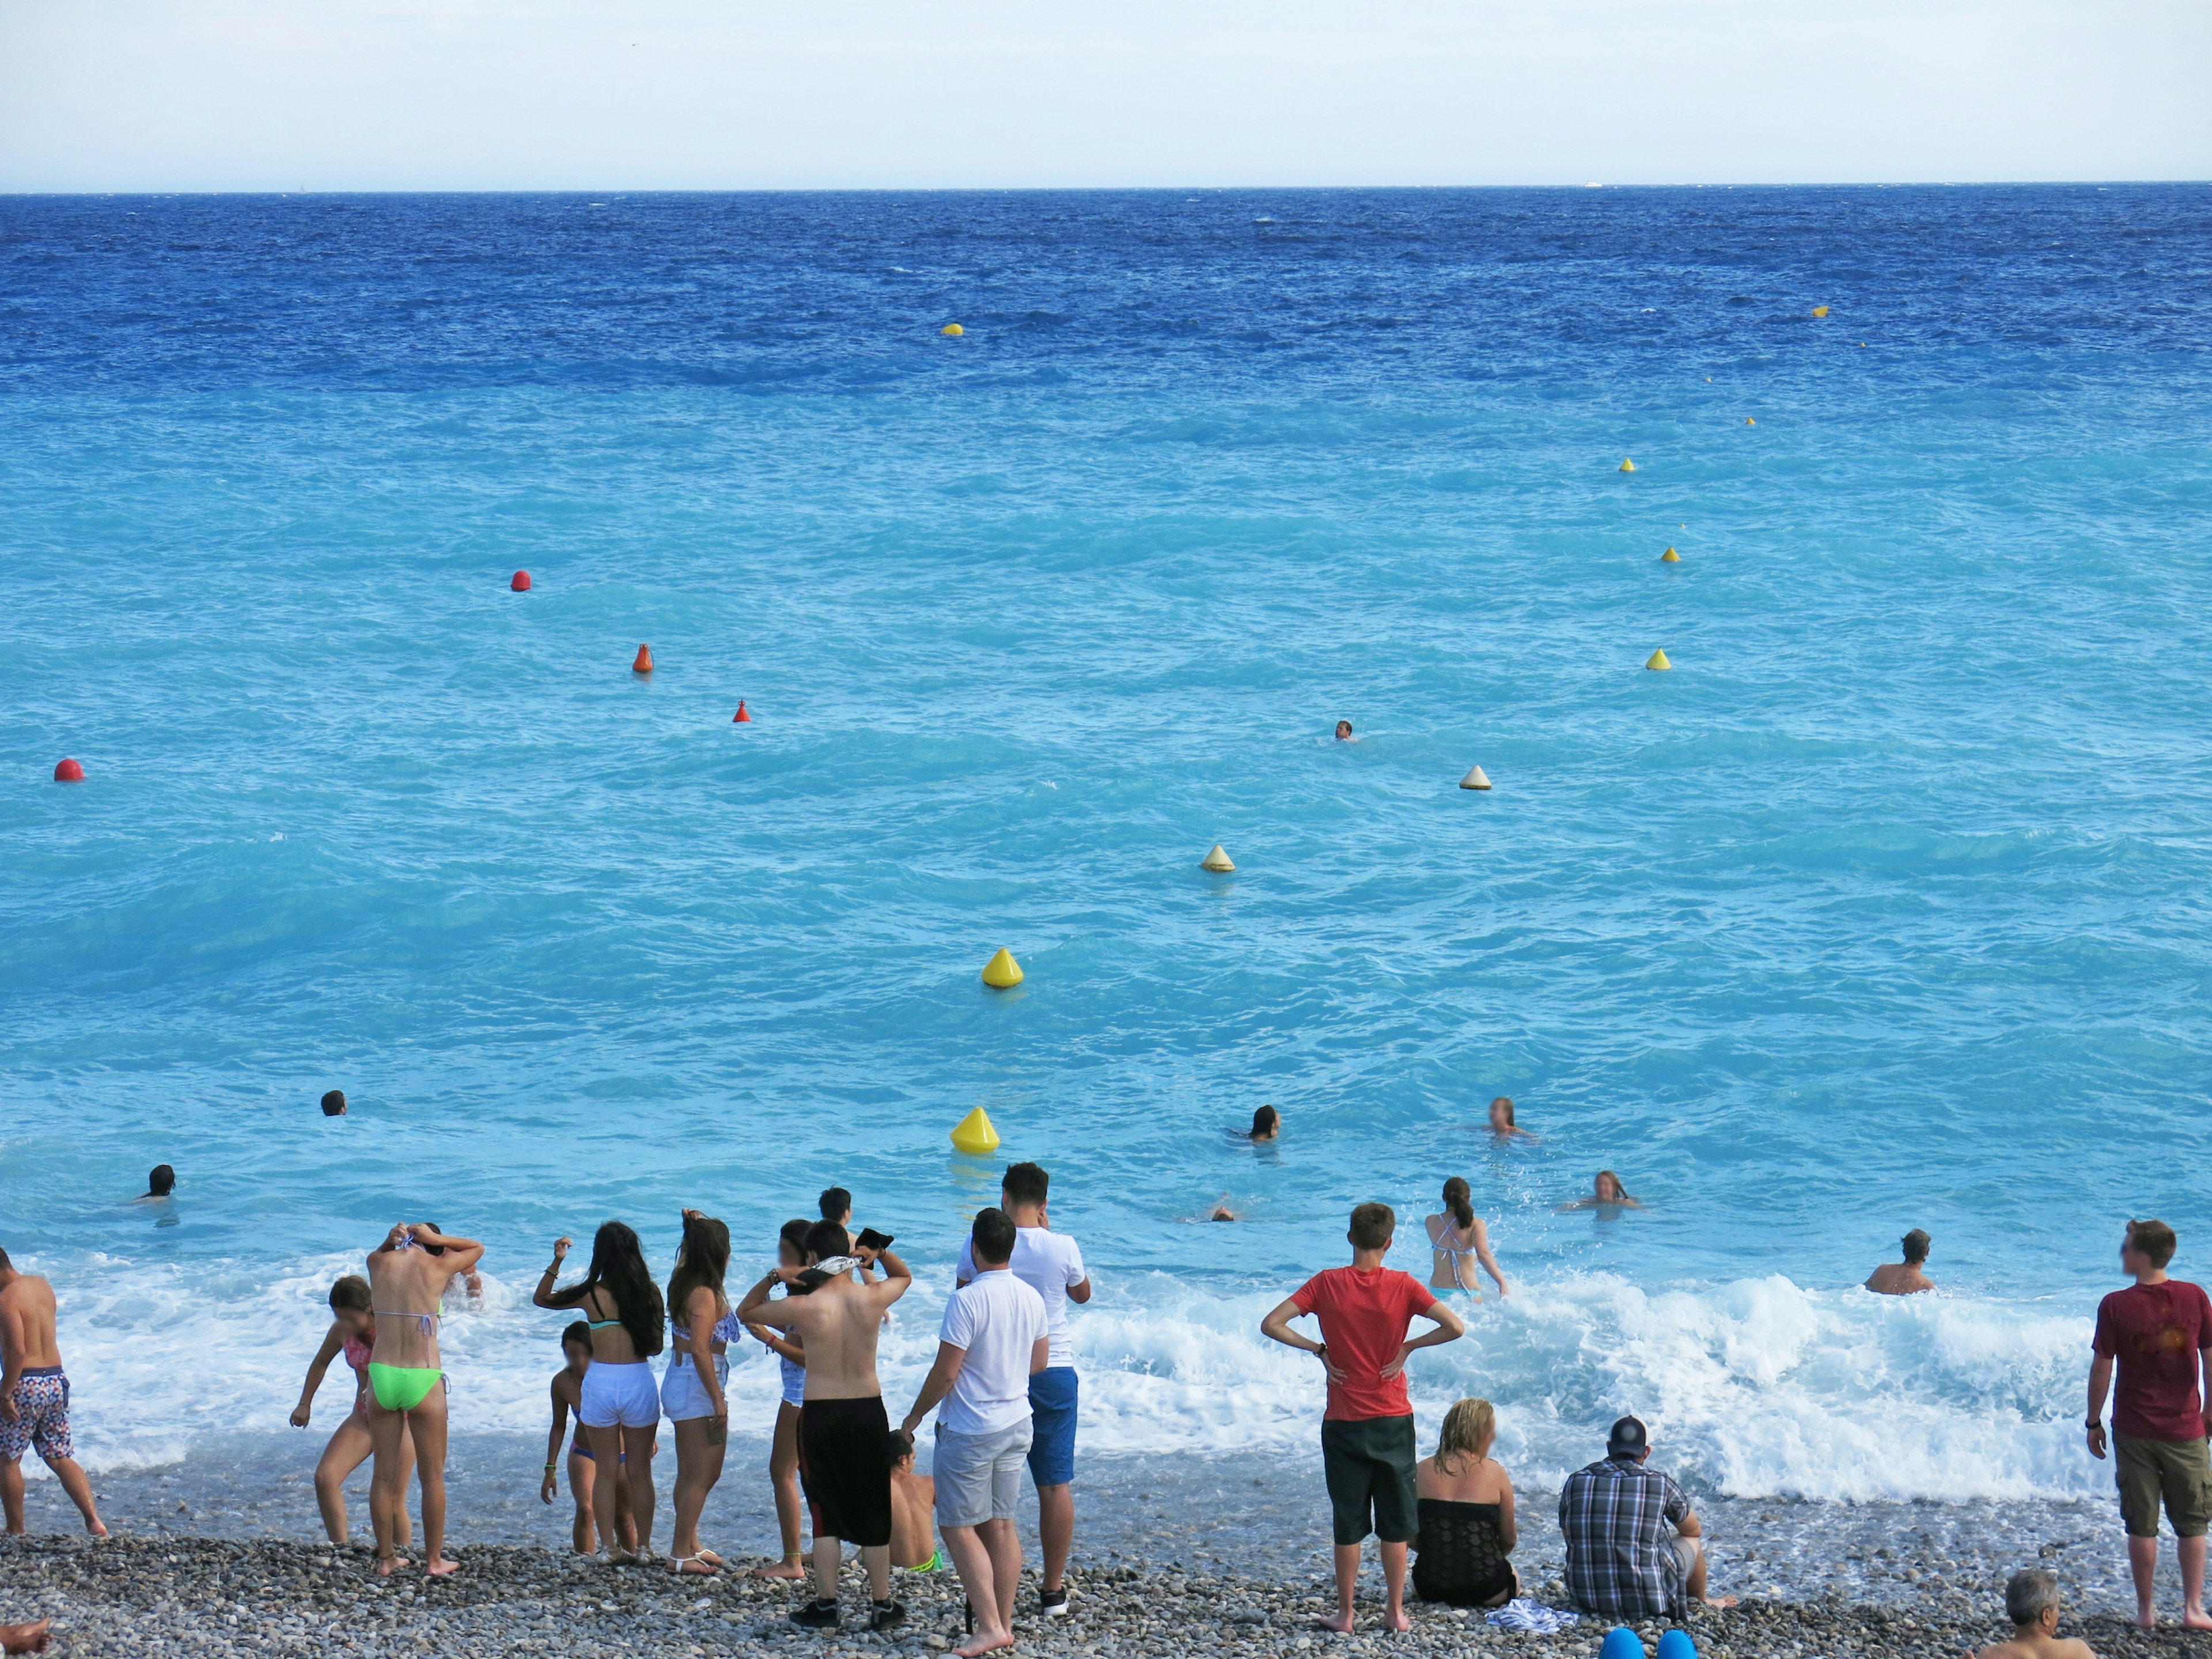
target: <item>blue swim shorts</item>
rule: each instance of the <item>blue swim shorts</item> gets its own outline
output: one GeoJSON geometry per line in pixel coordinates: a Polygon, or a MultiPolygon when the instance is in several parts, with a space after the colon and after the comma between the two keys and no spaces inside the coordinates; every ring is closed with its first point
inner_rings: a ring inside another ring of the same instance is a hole
{"type": "Polygon", "coordinates": [[[1038,1487],[1070,1484],[1073,1475],[1079,1394],[1078,1374],[1074,1367],[1052,1367],[1030,1376],[1029,1391],[1032,1413],[1032,1441],[1027,1457],[1032,1478],[1038,1487]]]}

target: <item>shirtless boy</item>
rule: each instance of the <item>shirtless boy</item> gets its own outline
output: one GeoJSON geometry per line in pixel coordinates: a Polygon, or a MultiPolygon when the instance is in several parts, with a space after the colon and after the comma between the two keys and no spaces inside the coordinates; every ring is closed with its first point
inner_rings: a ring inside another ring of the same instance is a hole
{"type": "Polygon", "coordinates": [[[1934,1285],[1923,1270],[1932,1243],[1929,1234],[1917,1228],[1905,1235],[1901,1242],[1903,1261],[1899,1264],[1883,1264],[1877,1267],[1864,1283],[1864,1288],[1873,1292],[1891,1295],[1906,1295],[1934,1290],[1934,1285]]]}
{"type": "Polygon", "coordinates": [[[872,1602],[869,1629],[888,1631],[902,1622],[905,1609],[890,1597],[890,1546],[892,1537],[891,1438],[877,1370],[877,1347],[885,1311],[910,1287],[911,1272],[896,1254],[854,1249],[842,1224],[825,1219],[809,1229],[804,1270],[779,1265],[750,1289],[736,1310],[740,1321],[792,1332],[805,1349],[805,1373],[801,1425],[805,1492],[817,1515],[813,1553],[816,1600],[791,1614],[796,1623],[817,1629],[838,1626],[837,1578],[843,1540],[860,1545],[872,1602]],[[772,1287],[817,1275],[829,1273],[807,1294],[769,1301],[772,1287]],[[879,1264],[886,1278],[866,1283],[855,1270],[879,1264]]]}
{"type": "Polygon", "coordinates": [[[4,1250],[0,1250],[0,1505],[3,1505],[7,1532],[18,1534],[26,1531],[23,1481],[19,1461],[26,1449],[35,1448],[81,1512],[88,1534],[106,1537],[87,1477],[74,1458],[69,1407],[69,1388],[58,1345],[56,1297],[46,1279],[15,1271],[4,1250]]]}

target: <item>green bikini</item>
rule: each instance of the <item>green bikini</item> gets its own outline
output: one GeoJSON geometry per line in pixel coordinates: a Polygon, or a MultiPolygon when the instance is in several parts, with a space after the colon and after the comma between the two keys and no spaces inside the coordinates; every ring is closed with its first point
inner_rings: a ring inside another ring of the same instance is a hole
{"type": "MultiPolygon", "coordinates": [[[[371,1360],[368,1367],[368,1376],[373,1396],[380,1407],[389,1412],[404,1413],[415,1410],[445,1376],[441,1368],[391,1365],[371,1360]]],[[[416,1317],[423,1334],[434,1337],[436,1316],[432,1315],[389,1314],[380,1311],[378,1316],[416,1317]]]]}

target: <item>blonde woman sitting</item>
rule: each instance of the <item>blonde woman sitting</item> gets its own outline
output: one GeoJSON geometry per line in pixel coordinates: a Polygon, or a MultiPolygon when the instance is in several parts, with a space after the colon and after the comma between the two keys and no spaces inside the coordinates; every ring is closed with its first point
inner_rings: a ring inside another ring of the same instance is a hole
{"type": "Polygon", "coordinates": [[[1496,1435],[1494,1407],[1486,1400],[1463,1398],[1451,1407],[1444,1419],[1436,1455],[1417,1464],[1419,1534],[1412,1577],[1415,1593],[1422,1600],[1466,1607],[1485,1608],[1502,1607],[1518,1594],[1518,1579],[1508,1558],[1517,1542],[1513,1485],[1504,1469],[1489,1456],[1496,1435]]]}

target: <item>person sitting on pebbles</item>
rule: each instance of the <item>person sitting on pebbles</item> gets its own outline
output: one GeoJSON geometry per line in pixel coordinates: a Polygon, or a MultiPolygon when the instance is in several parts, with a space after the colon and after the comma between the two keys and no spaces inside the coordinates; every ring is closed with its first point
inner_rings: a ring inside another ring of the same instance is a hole
{"type": "Polygon", "coordinates": [[[1735,1597],[1709,1597],[1702,1524],[1673,1477],[1649,1466],[1650,1448],[1645,1424],[1632,1415],[1616,1420],[1610,1431],[1605,1458],[1569,1475],[1562,1488],[1557,1514],[1565,1551],[1565,1578],[1569,1601],[1579,1611],[1626,1623],[1684,1616],[1691,1607],[1733,1607],[1735,1597]]]}
{"type": "Polygon", "coordinates": [[[2082,1639],[2057,1636],[2063,1601],[2056,1575],[2042,1569],[2026,1569],[2014,1574],[2007,1583],[2005,1597],[2007,1613],[2015,1627],[2013,1638],[1983,1648],[1972,1659],[2095,1659],[2093,1649],[2082,1639]]]}

